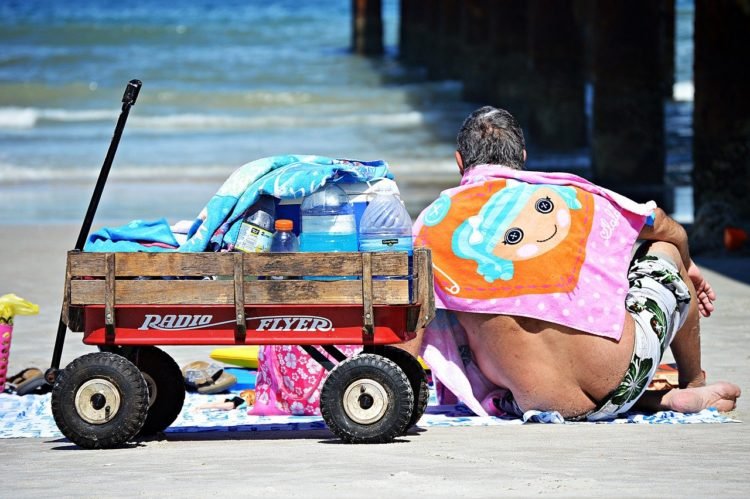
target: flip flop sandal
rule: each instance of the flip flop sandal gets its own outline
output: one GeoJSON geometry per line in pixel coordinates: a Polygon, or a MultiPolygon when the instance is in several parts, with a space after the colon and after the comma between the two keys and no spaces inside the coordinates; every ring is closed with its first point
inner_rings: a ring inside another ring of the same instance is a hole
{"type": "Polygon", "coordinates": [[[46,380],[42,374],[40,376],[29,380],[20,385],[16,389],[16,394],[20,396],[32,394],[37,395],[42,395],[50,392],[52,387],[46,380]]]}
{"type": "Polygon", "coordinates": [[[43,374],[41,370],[32,366],[31,368],[27,368],[12,376],[6,378],[6,382],[11,384],[17,386],[24,382],[36,378],[39,374],[43,374]]]}
{"type": "Polygon", "coordinates": [[[197,389],[198,393],[205,394],[215,394],[227,391],[237,383],[237,378],[233,375],[223,370],[221,374],[212,384],[205,385],[197,389]]]}
{"type": "Polygon", "coordinates": [[[14,393],[18,395],[37,394],[43,394],[49,392],[51,388],[45,379],[42,371],[37,368],[27,368],[10,378],[6,383],[5,392],[10,393],[14,393]]]}
{"type": "MultiPolygon", "coordinates": [[[[676,363],[664,363],[659,365],[652,380],[647,388],[647,389],[652,390],[661,391],[679,388],[679,372],[676,363]]],[[[704,381],[706,378],[706,373],[703,369],[702,374],[704,381]]]]}
{"type": "Polygon", "coordinates": [[[194,389],[212,383],[221,376],[223,370],[220,366],[204,361],[194,361],[182,367],[182,373],[187,386],[194,389]]]}
{"type": "Polygon", "coordinates": [[[211,394],[220,393],[227,390],[237,382],[237,378],[233,375],[225,372],[223,368],[215,364],[204,361],[194,361],[182,367],[183,377],[188,388],[203,394],[211,394]]]}

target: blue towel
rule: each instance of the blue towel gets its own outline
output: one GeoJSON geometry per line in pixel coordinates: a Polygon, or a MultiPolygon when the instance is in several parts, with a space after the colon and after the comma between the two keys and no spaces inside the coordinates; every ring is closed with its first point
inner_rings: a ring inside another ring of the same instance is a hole
{"type": "Polygon", "coordinates": [[[154,221],[134,220],[123,226],[111,228],[105,227],[91,234],[84,247],[84,251],[102,252],[115,251],[168,251],[168,248],[156,246],[143,246],[149,243],[162,243],[176,248],[180,245],[176,240],[166,219],[162,218],[154,221]]]}

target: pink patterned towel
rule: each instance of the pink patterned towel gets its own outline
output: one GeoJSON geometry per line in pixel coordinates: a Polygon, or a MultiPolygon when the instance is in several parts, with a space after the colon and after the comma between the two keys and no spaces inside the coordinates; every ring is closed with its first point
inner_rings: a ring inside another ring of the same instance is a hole
{"type": "Polygon", "coordinates": [[[555,322],[592,334],[619,339],[624,321],[624,298],[628,287],[627,274],[632,248],[642,227],[655,208],[655,203],[640,204],[593,184],[575,175],[560,173],[525,172],[497,166],[477,166],[465,174],[461,186],[447,190],[419,215],[414,227],[415,244],[432,248],[437,307],[451,310],[524,316],[555,322]]]}

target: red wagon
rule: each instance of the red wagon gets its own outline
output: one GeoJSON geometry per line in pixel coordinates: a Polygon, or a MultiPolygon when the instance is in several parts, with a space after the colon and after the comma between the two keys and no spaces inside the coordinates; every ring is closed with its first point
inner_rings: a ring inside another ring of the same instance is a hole
{"type": "Polygon", "coordinates": [[[52,392],[52,412],[63,435],[86,449],[120,445],[136,436],[165,430],[179,415],[185,396],[183,377],[178,365],[158,345],[247,345],[284,344],[299,345],[330,372],[321,388],[321,414],[332,432],[348,442],[389,442],[409,429],[423,415],[429,394],[424,370],[413,356],[391,345],[409,340],[431,319],[434,311],[430,253],[425,249],[415,249],[411,271],[407,253],[302,253],[292,254],[196,253],[95,253],[72,251],[68,254],[63,314],[63,321],[71,331],[83,333],[83,343],[99,346],[100,352],[82,356],[57,373],[52,392]],[[348,358],[334,345],[363,345],[362,353],[348,358]]]}
{"type": "Polygon", "coordinates": [[[321,414],[331,430],[347,442],[387,442],[404,433],[421,417],[428,402],[426,375],[415,357],[391,345],[407,341],[432,318],[434,311],[430,251],[415,249],[411,266],[406,252],[366,253],[304,253],[272,254],[212,253],[98,253],[82,252],[130,109],[135,104],[142,82],[132,79],[125,88],[120,116],[74,249],[68,254],[64,298],[51,365],[44,377],[52,386],[52,412],[61,433],[83,448],[115,447],[139,435],[162,431],[174,422],[182,408],[185,396],[183,375],[174,360],[157,345],[245,345],[284,344],[299,345],[329,372],[321,390],[321,414]],[[60,370],[62,352],[67,330],[83,333],[83,343],[99,346],[99,352],[81,356],[60,370]],[[348,358],[334,345],[363,345],[362,353],[348,358]]]}

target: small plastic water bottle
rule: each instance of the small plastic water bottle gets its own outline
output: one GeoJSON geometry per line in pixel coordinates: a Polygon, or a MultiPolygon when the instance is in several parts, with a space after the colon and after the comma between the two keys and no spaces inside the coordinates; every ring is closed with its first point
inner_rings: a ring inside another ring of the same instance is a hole
{"type": "MultiPolygon", "coordinates": [[[[409,264],[411,269],[411,257],[413,253],[412,226],[412,220],[406,208],[398,196],[392,193],[378,193],[366,208],[360,221],[359,238],[359,250],[363,252],[401,251],[409,253],[409,264]]],[[[386,279],[389,277],[378,277],[386,279]]]]}
{"type": "Polygon", "coordinates": [[[235,246],[236,249],[249,253],[258,252],[266,252],[270,250],[271,240],[273,233],[275,214],[275,204],[273,198],[270,196],[263,195],[246,211],[235,246]]]}
{"type": "MultiPolygon", "coordinates": [[[[299,244],[297,236],[293,233],[293,221],[286,219],[279,219],[275,221],[275,231],[272,238],[270,249],[272,253],[280,253],[299,252],[299,244]]],[[[280,280],[293,278],[294,277],[271,276],[270,280],[280,280]]]]}
{"type": "Polygon", "coordinates": [[[299,244],[297,236],[293,233],[293,222],[288,219],[279,219],[275,221],[274,227],[275,229],[271,242],[270,251],[275,253],[294,252],[299,252],[299,244]]]}

